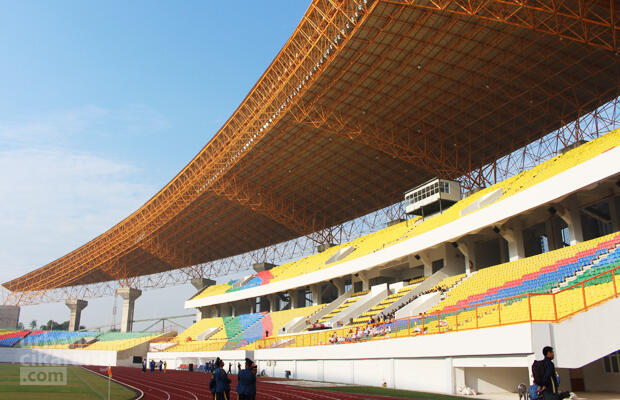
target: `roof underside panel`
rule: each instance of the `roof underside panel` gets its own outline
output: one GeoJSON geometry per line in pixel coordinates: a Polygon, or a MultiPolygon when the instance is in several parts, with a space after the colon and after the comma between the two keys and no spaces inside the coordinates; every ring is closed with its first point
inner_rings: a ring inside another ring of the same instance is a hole
{"type": "MultiPolygon", "coordinates": [[[[139,210],[107,232],[73,252],[3,286],[12,291],[39,290],[135,277],[215,260],[268,246],[355,218],[401,200],[403,192],[435,176],[455,178],[511,152],[620,95],[620,64],[617,52],[600,46],[511,23],[424,6],[378,1],[360,5],[354,1],[345,2],[342,9],[336,9],[333,2],[322,0],[313,2],[295,33],[250,93],[212,141],[171,182],[139,210]]],[[[608,12],[609,2],[594,2],[601,16],[608,12]]]]}

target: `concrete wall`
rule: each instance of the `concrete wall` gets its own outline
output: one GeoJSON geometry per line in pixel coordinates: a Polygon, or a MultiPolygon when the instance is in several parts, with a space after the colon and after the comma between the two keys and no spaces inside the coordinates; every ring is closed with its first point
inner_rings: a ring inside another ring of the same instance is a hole
{"type": "Polygon", "coordinates": [[[15,348],[0,348],[0,362],[13,363],[44,364],[83,365],[90,365],[113,366],[117,366],[117,352],[104,350],[81,350],[59,349],[37,349],[15,348]]]}
{"type": "Polygon", "coordinates": [[[528,368],[524,367],[518,368],[514,367],[510,368],[496,368],[474,367],[464,369],[465,385],[481,393],[516,392],[518,386],[521,382],[529,386],[528,368]]]}
{"type": "Polygon", "coordinates": [[[583,367],[583,375],[585,383],[585,389],[588,391],[620,392],[620,373],[606,373],[604,367],[603,360],[599,359],[583,367]]]}

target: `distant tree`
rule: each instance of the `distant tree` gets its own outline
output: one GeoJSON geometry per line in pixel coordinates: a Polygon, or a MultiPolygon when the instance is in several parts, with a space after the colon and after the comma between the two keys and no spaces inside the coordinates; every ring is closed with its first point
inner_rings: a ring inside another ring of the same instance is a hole
{"type": "Polygon", "coordinates": [[[33,330],[35,330],[37,325],[37,321],[36,320],[32,320],[30,324],[30,328],[33,330]]]}
{"type": "Polygon", "coordinates": [[[19,322],[18,325],[18,329],[23,330],[24,328],[24,326],[22,322],[19,322]]]}
{"type": "Polygon", "coordinates": [[[40,329],[43,330],[66,330],[68,329],[69,321],[65,321],[61,323],[51,320],[49,320],[45,325],[41,325],[40,329]]]}

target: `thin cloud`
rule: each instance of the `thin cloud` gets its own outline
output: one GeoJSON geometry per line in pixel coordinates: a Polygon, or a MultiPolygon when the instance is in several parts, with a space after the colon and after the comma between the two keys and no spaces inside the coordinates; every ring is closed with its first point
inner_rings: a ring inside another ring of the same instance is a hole
{"type": "Polygon", "coordinates": [[[143,184],[134,182],[135,168],[129,164],[88,154],[59,149],[53,150],[26,149],[0,152],[0,187],[6,188],[0,194],[0,244],[0,279],[5,281],[46,263],[70,251],[109,228],[144,202],[153,192],[153,188],[143,184]]]}
{"type": "Polygon", "coordinates": [[[106,108],[90,105],[68,110],[57,111],[43,115],[15,119],[11,121],[0,121],[0,146],[13,148],[18,147],[34,147],[57,146],[68,147],[72,145],[72,141],[81,136],[99,137],[144,136],[162,131],[170,127],[169,122],[161,114],[147,106],[138,104],[117,108],[106,108]]]}

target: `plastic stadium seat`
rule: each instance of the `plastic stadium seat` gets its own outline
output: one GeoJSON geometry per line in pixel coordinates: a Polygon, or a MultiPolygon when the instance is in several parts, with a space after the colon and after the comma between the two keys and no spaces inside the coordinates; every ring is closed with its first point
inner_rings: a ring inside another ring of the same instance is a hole
{"type": "MultiPolygon", "coordinates": [[[[502,200],[550,178],[598,155],[607,150],[620,144],[620,129],[617,129],[538,165],[528,170],[475,193],[458,202],[440,214],[423,220],[417,218],[402,222],[366,235],[347,243],[330,248],[324,252],[313,255],[275,267],[266,273],[258,273],[242,287],[234,290],[241,290],[291,278],[333,266],[339,263],[357,258],[374,252],[429,231],[458,219],[466,208],[484,196],[501,188],[502,194],[494,202],[502,200]],[[326,264],[327,260],[339,251],[348,246],[353,247],[353,251],[342,259],[330,264],[326,264]]],[[[233,281],[225,284],[215,285],[207,288],[192,298],[201,298],[231,292],[233,281]]]]}

